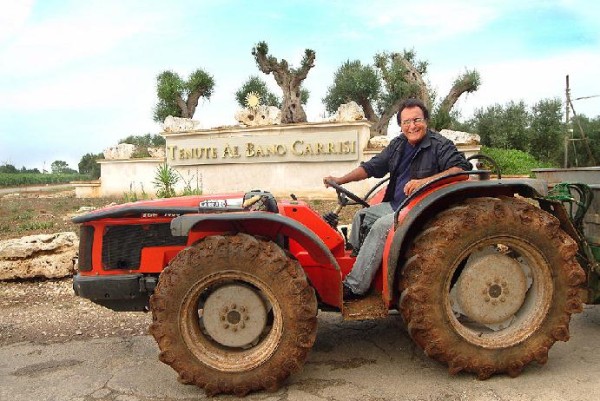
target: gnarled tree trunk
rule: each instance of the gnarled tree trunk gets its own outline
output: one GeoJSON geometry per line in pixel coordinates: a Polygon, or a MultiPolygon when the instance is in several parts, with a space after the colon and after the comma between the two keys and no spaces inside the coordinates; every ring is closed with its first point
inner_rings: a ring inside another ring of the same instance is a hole
{"type": "Polygon", "coordinates": [[[302,82],[307,76],[309,70],[314,66],[315,52],[309,49],[306,49],[300,68],[296,69],[290,68],[286,60],[277,61],[275,57],[268,55],[268,45],[264,42],[260,42],[253,48],[252,53],[260,70],[266,74],[272,73],[277,83],[283,91],[283,95],[281,123],[295,123],[307,121],[306,115],[301,103],[301,86],[302,82]]]}

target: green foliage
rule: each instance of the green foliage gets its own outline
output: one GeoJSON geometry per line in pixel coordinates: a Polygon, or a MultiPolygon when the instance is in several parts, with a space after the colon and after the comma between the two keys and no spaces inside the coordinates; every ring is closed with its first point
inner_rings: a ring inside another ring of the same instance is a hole
{"type": "Polygon", "coordinates": [[[334,75],[334,83],[328,88],[326,96],[322,99],[328,113],[335,113],[341,104],[347,103],[350,101],[354,101],[361,105],[369,102],[376,104],[379,100],[379,95],[381,88],[381,81],[379,76],[373,67],[368,65],[364,65],[358,60],[352,61],[348,60],[340,66],[334,75]]]}
{"type": "Polygon", "coordinates": [[[196,174],[189,175],[189,170],[188,173],[188,180],[182,174],[178,172],[180,178],[184,183],[184,187],[183,191],[181,195],[183,196],[196,195],[202,195],[203,192],[202,187],[202,176],[196,170],[196,174]],[[192,182],[196,181],[195,182],[195,187],[192,187],[192,182]]]}
{"type": "Polygon", "coordinates": [[[474,124],[476,132],[480,135],[482,145],[506,149],[516,149],[527,151],[528,140],[526,131],[531,119],[529,114],[523,101],[516,103],[511,101],[505,106],[498,104],[492,106],[488,106],[485,110],[479,109],[475,111],[474,124]]]}
{"type": "Polygon", "coordinates": [[[89,180],[90,176],[75,173],[63,174],[52,174],[30,173],[22,173],[0,173],[0,187],[12,187],[36,185],[57,184],[67,183],[73,181],[89,180]]]}
{"type": "Polygon", "coordinates": [[[131,144],[135,145],[135,149],[132,155],[132,158],[141,158],[150,157],[150,152],[149,154],[148,148],[163,147],[167,144],[165,138],[158,134],[149,134],[134,136],[136,135],[131,135],[123,139],[119,140],[119,144],[124,143],[131,144]]]}
{"type": "Polygon", "coordinates": [[[334,83],[328,89],[323,101],[329,114],[335,112],[339,106],[352,100],[362,107],[367,119],[374,123],[371,129],[371,135],[385,135],[391,117],[396,113],[401,102],[407,98],[414,97],[423,101],[430,110],[430,127],[438,129],[449,128],[453,121],[452,109],[459,98],[463,93],[469,93],[477,90],[480,84],[480,76],[475,70],[468,70],[457,78],[447,96],[434,107],[430,106],[436,103],[436,93],[429,88],[425,77],[428,69],[428,62],[417,59],[415,50],[405,50],[401,53],[389,52],[376,53],[373,66],[361,64],[359,60],[347,61],[339,68],[334,77],[334,83]]]}
{"type": "MultiPolygon", "coordinates": [[[[530,154],[520,150],[510,149],[505,149],[482,146],[481,149],[481,153],[494,159],[500,168],[502,174],[507,175],[531,175],[531,170],[537,168],[546,168],[553,166],[546,162],[541,162],[536,159],[530,154]]],[[[485,167],[493,170],[490,165],[485,167]]]]}
{"type": "Polygon", "coordinates": [[[0,173],[9,174],[13,174],[18,172],[17,168],[13,165],[9,164],[5,164],[1,166],[0,167],[0,173]]]}
{"type": "Polygon", "coordinates": [[[157,92],[158,102],[155,107],[153,117],[155,122],[163,122],[168,115],[179,117],[192,118],[198,103],[198,99],[202,97],[208,100],[212,95],[215,83],[213,77],[203,70],[199,69],[191,73],[186,82],[176,73],[172,71],[164,71],[157,76],[157,92]]]}
{"type": "Polygon", "coordinates": [[[135,202],[139,200],[144,200],[149,198],[148,194],[144,191],[143,183],[140,183],[141,190],[139,196],[135,186],[135,182],[131,182],[129,186],[129,190],[128,191],[123,193],[123,198],[124,202],[135,202]]]}
{"type": "Polygon", "coordinates": [[[598,165],[600,162],[600,116],[591,119],[583,115],[579,115],[573,119],[572,125],[573,130],[572,137],[577,139],[581,139],[580,125],[588,140],[588,144],[594,158],[593,162],[589,157],[588,150],[583,140],[570,141],[568,158],[569,166],[589,166],[598,165]]]}
{"type": "Polygon", "coordinates": [[[467,123],[463,130],[479,133],[482,145],[490,147],[521,150],[532,155],[537,159],[551,166],[557,167],[562,165],[564,136],[565,129],[562,120],[562,105],[560,99],[542,99],[529,109],[522,101],[517,103],[511,101],[504,105],[496,104],[483,109],[476,110],[473,119],[467,123]]]}
{"type": "Polygon", "coordinates": [[[562,141],[564,137],[564,124],[561,122],[563,113],[561,100],[557,98],[553,99],[544,99],[535,104],[532,108],[531,115],[531,122],[528,131],[527,148],[532,155],[538,159],[554,163],[556,165],[560,165],[563,150],[562,141]]]}
{"type": "Polygon", "coordinates": [[[474,70],[467,70],[454,80],[452,87],[447,96],[443,99],[436,100],[437,96],[435,92],[430,93],[432,104],[436,104],[432,107],[429,126],[435,130],[439,131],[443,129],[455,129],[458,111],[452,109],[455,103],[462,94],[475,92],[481,84],[481,79],[479,73],[474,70]]]}
{"type": "Polygon", "coordinates": [[[165,163],[157,167],[154,178],[153,183],[157,190],[156,195],[160,198],[168,198],[176,196],[175,190],[175,186],[178,182],[180,177],[175,169],[165,163]]]}
{"type": "Polygon", "coordinates": [[[69,168],[68,164],[64,161],[60,160],[57,160],[51,163],[51,170],[53,174],[71,173],[75,172],[76,174],[77,172],[69,168]]]}
{"type": "MultiPolygon", "coordinates": [[[[383,81],[383,89],[379,106],[380,113],[382,113],[395,105],[398,101],[411,97],[422,98],[421,94],[425,88],[422,88],[420,83],[416,80],[408,80],[407,76],[412,75],[407,66],[404,60],[411,64],[418,73],[422,76],[426,75],[428,65],[427,61],[417,60],[415,50],[404,50],[402,54],[385,52],[376,54],[374,58],[374,64],[378,69],[383,81]]],[[[430,99],[421,99],[427,104],[430,99]]]]}
{"type": "Polygon", "coordinates": [[[268,106],[273,106],[281,109],[281,100],[273,93],[269,91],[265,82],[257,76],[250,76],[246,82],[242,86],[235,94],[236,100],[239,106],[243,108],[246,107],[246,97],[251,91],[259,95],[261,100],[261,104],[268,106]]]}
{"type": "Polygon", "coordinates": [[[27,222],[19,224],[18,227],[21,230],[25,231],[44,230],[49,229],[54,227],[54,222],[50,221],[29,221],[31,222],[27,222]]]}
{"type": "Polygon", "coordinates": [[[78,169],[80,174],[88,175],[93,179],[98,179],[101,173],[100,164],[96,161],[104,158],[103,153],[96,154],[88,153],[83,156],[78,164],[78,169]]]}

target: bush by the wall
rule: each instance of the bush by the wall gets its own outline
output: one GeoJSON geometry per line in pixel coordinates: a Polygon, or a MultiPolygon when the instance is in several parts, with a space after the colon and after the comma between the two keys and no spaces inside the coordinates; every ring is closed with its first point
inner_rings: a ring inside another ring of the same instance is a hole
{"type": "Polygon", "coordinates": [[[66,183],[73,181],[89,180],[91,178],[87,175],[75,174],[52,174],[30,173],[0,173],[0,187],[15,187],[33,185],[57,184],[66,183]]]}
{"type": "MultiPolygon", "coordinates": [[[[549,163],[540,162],[528,153],[519,150],[494,148],[485,146],[481,146],[481,153],[494,159],[501,169],[502,174],[509,175],[532,175],[531,170],[537,168],[547,168],[556,167],[549,163]]],[[[492,166],[486,166],[486,168],[493,170],[492,166]]]]}

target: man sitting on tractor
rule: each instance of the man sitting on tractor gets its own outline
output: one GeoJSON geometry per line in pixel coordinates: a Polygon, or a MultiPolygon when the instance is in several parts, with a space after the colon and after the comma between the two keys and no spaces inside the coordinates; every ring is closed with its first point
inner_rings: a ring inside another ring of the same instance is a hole
{"type": "Polygon", "coordinates": [[[451,141],[438,133],[428,129],[429,112],[423,102],[413,98],[402,103],[396,116],[402,133],[392,140],[388,146],[370,160],[362,163],[358,167],[341,177],[328,176],[324,178],[325,187],[331,181],[339,185],[372,177],[381,178],[389,173],[390,179],[382,203],[361,210],[354,216],[349,241],[355,251],[358,250],[357,258],[351,271],[344,280],[344,299],[348,300],[363,297],[368,290],[382,260],[386,236],[393,224],[394,213],[405,199],[417,189],[438,177],[472,169],[470,164],[451,141]],[[360,231],[368,232],[361,246],[360,242],[360,231]]]}

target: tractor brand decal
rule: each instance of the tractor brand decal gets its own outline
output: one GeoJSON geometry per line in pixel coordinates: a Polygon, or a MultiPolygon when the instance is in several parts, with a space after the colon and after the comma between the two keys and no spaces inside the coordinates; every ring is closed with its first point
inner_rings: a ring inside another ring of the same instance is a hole
{"type": "Polygon", "coordinates": [[[167,148],[167,158],[172,165],[215,164],[220,163],[293,162],[312,162],[341,160],[345,161],[358,159],[357,139],[357,132],[334,134],[324,134],[317,138],[305,139],[299,139],[290,136],[256,137],[250,140],[246,137],[212,138],[205,140],[177,140],[173,138],[168,138],[167,148]],[[198,146],[197,142],[203,144],[198,146]]]}

